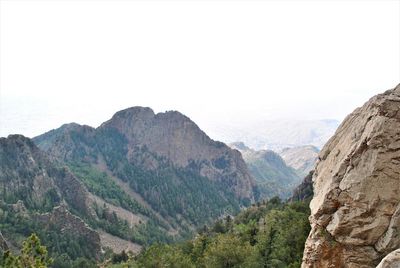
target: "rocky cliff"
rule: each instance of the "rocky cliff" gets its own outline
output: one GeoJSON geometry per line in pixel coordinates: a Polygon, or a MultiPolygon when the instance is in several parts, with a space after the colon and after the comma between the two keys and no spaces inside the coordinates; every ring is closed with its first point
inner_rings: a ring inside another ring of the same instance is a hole
{"type": "Polygon", "coordinates": [[[294,189],[293,194],[290,200],[293,201],[309,201],[312,199],[313,195],[313,184],[312,179],[314,172],[315,171],[310,171],[308,175],[304,178],[300,185],[299,185],[294,189]]]}
{"type": "MultiPolygon", "coordinates": [[[[314,197],[310,203],[311,213],[310,220],[312,228],[306,243],[302,267],[375,267],[386,256],[391,259],[392,263],[396,256],[395,252],[391,253],[400,247],[400,85],[395,88],[372,98],[363,106],[357,109],[346,118],[334,135],[319,154],[319,160],[313,177],[314,187],[314,197]]],[[[400,267],[397,254],[397,261],[395,265],[389,267],[400,267]]]]}
{"type": "MultiPolygon", "coordinates": [[[[180,231],[187,232],[209,221],[226,213],[232,214],[239,211],[241,205],[248,205],[256,199],[255,181],[250,174],[240,153],[224,144],[211,139],[192,121],[181,113],[174,111],[155,114],[150,108],[140,107],[133,107],[118,112],[109,120],[97,128],[75,124],[68,124],[34,138],[35,143],[53,159],[69,166],[82,181],[87,180],[87,175],[106,173],[108,178],[103,184],[110,180],[114,183],[134,202],[138,203],[154,216],[156,221],[164,226],[170,234],[176,234],[180,231]]],[[[92,177],[90,192],[97,194],[106,192],[98,185],[97,175],[92,177]]],[[[120,195],[109,194],[108,198],[113,199],[120,195]]]]}
{"type": "Polygon", "coordinates": [[[81,213],[92,213],[91,209],[87,205],[88,192],[81,182],[65,167],[49,160],[44,152],[41,151],[30,139],[20,135],[11,135],[7,138],[0,138],[0,186],[1,200],[7,203],[15,203],[20,200],[27,209],[44,210],[53,208],[45,206],[51,201],[51,204],[57,204],[64,202],[81,213]]]}
{"type": "Polygon", "coordinates": [[[191,165],[196,165],[201,175],[215,181],[231,181],[230,187],[238,198],[246,198],[254,200],[253,193],[253,181],[241,156],[237,151],[231,149],[223,143],[211,139],[192,121],[184,115],[176,111],[171,111],[155,114],[152,109],[143,107],[133,107],[118,112],[108,121],[102,124],[98,130],[114,128],[124,135],[128,142],[128,157],[132,160],[135,156],[135,151],[141,147],[145,147],[151,152],[159,156],[164,157],[170,161],[176,166],[185,168],[191,165]]]}
{"type": "Polygon", "coordinates": [[[52,212],[45,213],[34,216],[35,220],[38,220],[43,228],[48,229],[54,228],[62,235],[66,235],[76,237],[78,241],[84,241],[85,247],[89,248],[93,253],[96,259],[100,258],[102,249],[101,246],[100,237],[99,233],[91,228],[79,217],[74,215],[68,211],[67,207],[63,206],[57,206],[53,208],[52,212]]]}
{"type": "Polygon", "coordinates": [[[18,239],[28,235],[33,232],[39,234],[40,238],[48,243],[51,253],[55,253],[55,243],[60,251],[59,243],[69,247],[68,243],[75,243],[80,239],[81,246],[90,249],[90,253],[83,255],[79,252],[75,255],[97,258],[101,256],[101,247],[99,234],[87,226],[82,219],[70,212],[71,211],[95,222],[95,212],[90,205],[89,194],[86,188],[66,167],[47,158],[45,153],[40,150],[30,139],[20,135],[11,135],[7,138],[0,138],[0,221],[2,225],[0,236],[0,248],[7,248],[8,244],[15,248],[20,245],[18,239]],[[59,235],[68,237],[61,241],[55,238],[59,235]]]}

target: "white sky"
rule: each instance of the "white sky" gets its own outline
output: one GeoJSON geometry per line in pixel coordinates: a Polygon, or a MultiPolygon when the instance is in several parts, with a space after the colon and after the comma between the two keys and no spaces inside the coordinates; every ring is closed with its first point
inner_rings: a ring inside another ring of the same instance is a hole
{"type": "Polygon", "coordinates": [[[397,85],[400,81],[400,1],[159,1],[0,1],[0,136],[16,133],[33,136],[71,121],[97,126],[118,110],[136,105],[152,107],[155,111],[178,110],[190,117],[205,130],[212,124],[285,118],[304,119],[334,118],[339,120],[374,95],[397,85]]]}

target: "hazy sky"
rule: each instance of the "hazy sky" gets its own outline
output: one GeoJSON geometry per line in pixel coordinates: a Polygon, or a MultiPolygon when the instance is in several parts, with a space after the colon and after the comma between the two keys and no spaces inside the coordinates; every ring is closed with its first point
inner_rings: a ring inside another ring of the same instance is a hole
{"type": "Polygon", "coordinates": [[[212,124],[285,118],[306,119],[334,118],[339,120],[375,94],[396,86],[400,81],[400,1],[172,1],[12,1],[0,0],[0,136],[17,133],[33,136],[71,121],[96,126],[109,118],[117,110],[136,105],[152,107],[155,111],[178,110],[186,114],[206,130],[212,124]]]}

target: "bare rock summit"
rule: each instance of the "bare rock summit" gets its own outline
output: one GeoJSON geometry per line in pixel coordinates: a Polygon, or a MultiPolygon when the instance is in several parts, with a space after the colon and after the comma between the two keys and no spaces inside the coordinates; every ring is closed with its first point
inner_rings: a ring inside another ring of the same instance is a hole
{"type": "Polygon", "coordinates": [[[400,247],[400,84],[396,88],[387,91],[374,97],[347,117],[319,154],[319,159],[313,176],[314,190],[314,196],[310,204],[311,210],[310,220],[312,228],[305,246],[302,267],[376,267],[386,255],[390,258],[391,266],[382,265],[379,267],[400,267],[400,261],[396,252],[400,247]]]}

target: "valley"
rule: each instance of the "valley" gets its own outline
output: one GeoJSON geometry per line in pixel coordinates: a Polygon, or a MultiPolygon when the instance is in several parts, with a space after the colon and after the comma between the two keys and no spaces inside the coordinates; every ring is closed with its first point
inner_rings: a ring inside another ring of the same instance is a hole
{"type": "MultiPolygon", "coordinates": [[[[400,86],[376,96],[348,116],[322,150],[310,145],[281,148],[277,152],[267,149],[253,149],[241,141],[228,144],[213,140],[185,115],[175,111],[156,113],[145,107],[132,107],[118,112],[97,128],[73,123],[67,124],[31,139],[20,135],[12,135],[0,139],[0,246],[2,254],[18,253],[24,238],[35,239],[32,233],[46,246],[53,263],[51,267],[161,267],[305,267],[375,267],[387,255],[394,254],[400,244],[398,238],[399,144],[398,133],[400,86]]],[[[13,260],[11,255],[0,260],[2,265],[13,260]]]]}

